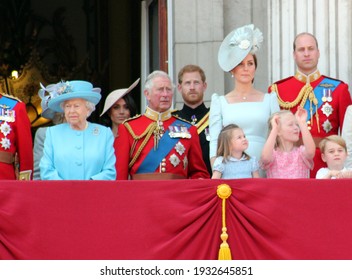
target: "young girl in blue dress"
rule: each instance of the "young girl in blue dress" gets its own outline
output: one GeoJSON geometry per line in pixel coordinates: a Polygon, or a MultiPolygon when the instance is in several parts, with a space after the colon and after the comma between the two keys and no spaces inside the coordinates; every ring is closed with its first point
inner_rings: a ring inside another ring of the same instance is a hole
{"type": "Polygon", "coordinates": [[[244,152],[248,147],[248,141],[245,136],[243,130],[238,126],[234,124],[229,124],[222,129],[218,137],[217,154],[213,167],[213,172],[212,179],[220,179],[255,178],[259,178],[259,165],[255,157],[251,157],[244,152]]]}

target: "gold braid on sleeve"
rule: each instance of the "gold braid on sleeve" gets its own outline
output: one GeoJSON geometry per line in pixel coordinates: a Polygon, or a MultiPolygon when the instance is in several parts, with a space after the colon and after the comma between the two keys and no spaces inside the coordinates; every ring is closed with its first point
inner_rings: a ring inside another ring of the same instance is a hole
{"type": "Polygon", "coordinates": [[[130,151],[130,157],[132,157],[132,155],[136,146],[137,142],[144,137],[145,137],[141,145],[132,159],[129,163],[129,167],[130,169],[138,158],[141,152],[145,146],[152,135],[156,127],[156,122],[151,123],[142,134],[137,136],[132,129],[128,122],[124,123],[124,124],[126,128],[133,138],[134,140],[133,144],[130,151]]]}

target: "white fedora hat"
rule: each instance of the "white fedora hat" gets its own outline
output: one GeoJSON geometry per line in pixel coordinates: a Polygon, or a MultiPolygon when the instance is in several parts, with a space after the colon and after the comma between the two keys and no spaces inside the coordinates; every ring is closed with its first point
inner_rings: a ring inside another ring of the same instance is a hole
{"type": "Polygon", "coordinates": [[[238,28],[229,33],[225,38],[222,43],[219,49],[218,56],[218,62],[220,66],[225,72],[229,72],[234,68],[250,53],[254,54],[260,47],[263,40],[263,36],[261,31],[257,28],[254,28],[254,24],[250,24],[238,28]]]}
{"type": "Polygon", "coordinates": [[[112,91],[107,97],[104,104],[104,108],[101,114],[99,115],[101,116],[109,110],[113,104],[128,93],[139,83],[140,79],[139,77],[129,88],[119,89],[112,91]]]}

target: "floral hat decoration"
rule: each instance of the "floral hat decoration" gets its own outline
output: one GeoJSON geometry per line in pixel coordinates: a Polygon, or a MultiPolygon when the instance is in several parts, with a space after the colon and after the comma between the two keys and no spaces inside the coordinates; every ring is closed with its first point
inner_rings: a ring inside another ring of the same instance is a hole
{"type": "Polygon", "coordinates": [[[50,91],[46,90],[54,85],[48,85],[46,89],[40,82],[40,87],[41,87],[38,92],[38,94],[41,99],[41,105],[42,111],[41,116],[47,119],[53,119],[56,113],[56,112],[48,108],[48,104],[50,99],[51,99],[51,95],[49,94],[47,94],[45,93],[50,91]]]}
{"type": "Polygon", "coordinates": [[[254,54],[260,47],[263,40],[263,35],[261,31],[257,28],[255,28],[253,24],[249,24],[238,28],[229,33],[225,38],[222,43],[219,49],[218,56],[218,62],[220,66],[225,72],[229,72],[234,68],[250,53],[254,54]]]}
{"type": "MultiPolygon", "coordinates": [[[[48,108],[54,112],[62,113],[63,109],[61,108],[61,104],[65,101],[78,98],[84,99],[91,102],[95,105],[100,101],[101,97],[101,88],[93,88],[92,84],[88,82],[84,81],[80,81],[62,81],[56,84],[51,84],[46,87],[40,84],[41,88],[38,93],[42,100],[42,108],[44,113],[45,108],[48,108]],[[49,94],[45,94],[46,91],[49,94]]],[[[45,117],[43,114],[42,112],[43,117],[45,117]]]]}

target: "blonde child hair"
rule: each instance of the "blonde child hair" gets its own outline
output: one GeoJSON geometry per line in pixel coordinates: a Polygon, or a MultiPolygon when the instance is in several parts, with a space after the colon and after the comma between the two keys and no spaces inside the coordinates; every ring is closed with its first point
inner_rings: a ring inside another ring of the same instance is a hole
{"type": "MultiPolygon", "coordinates": [[[[231,148],[230,150],[232,135],[232,131],[236,129],[241,129],[238,125],[234,124],[230,124],[224,127],[223,127],[219,134],[218,138],[217,147],[217,157],[222,156],[225,162],[226,162],[231,155],[231,148]]],[[[247,153],[243,152],[243,155],[245,155],[245,159],[249,161],[250,157],[247,153]]]]}
{"type": "Polygon", "coordinates": [[[340,136],[336,135],[331,135],[324,138],[324,139],[319,142],[319,146],[321,153],[324,153],[325,151],[326,146],[327,142],[333,142],[344,148],[347,154],[347,148],[345,140],[340,136]]]}
{"type": "Polygon", "coordinates": [[[314,140],[307,126],[308,111],[299,106],[294,114],[290,111],[286,110],[282,110],[276,113],[272,114],[269,120],[269,134],[266,142],[263,147],[260,163],[262,168],[267,171],[267,178],[309,178],[309,171],[313,166],[313,159],[316,149],[314,140]],[[297,145],[300,140],[300,134],[302,141],[302,145],[297,145]]]}
{"type": "Polygon", "coordinates": [[[323,167],[319,169],[316,175],[316,179],[329,179],[348,178],[352,178],[352,170],[345,167],[345,161],[347,157],[347,146],[345,140],[341,136],[335,135],[331,135],[326,137],[320,141],[319,146],[321,153],[322,160],[327,163],[327,167],[323,167]],[[334,160],[334,154],[337,153],[338,157],[334,160]],[[344,150],[342,154],[341,148],[344,150]]]}
{"type": "MultiPolygon", "coordinates": [[[[280,120],[284,115],[289,115],[287,114],[295,115],[289,110],[281,110],[277,112],[272,114],[269,119],[268,122],[268,134],[269,136],[273,128],[272,124],[272,120],[277,116],[278,116],[280,120]]],[[[279,137],[277,137],[275,143],[275,148],[279,147],[280,145],[280,141],[279,137]]]]}

